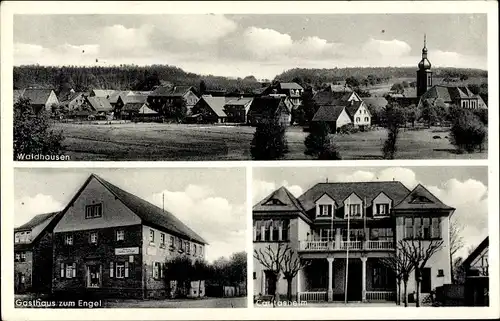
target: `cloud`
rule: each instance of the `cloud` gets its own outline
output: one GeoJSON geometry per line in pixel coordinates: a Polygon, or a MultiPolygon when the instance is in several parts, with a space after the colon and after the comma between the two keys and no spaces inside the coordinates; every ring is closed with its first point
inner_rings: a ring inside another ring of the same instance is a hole
{"type": "Polygon", "coordinates": [[[245,30],[242,37],[245,48],[255,57],[262,59],[268,58],[287,53],[291,48],[293,44],[293,41],[290,35],[281,33],[272,29],[260,28],[252,26],[245,30]]]}
{"type": "Polygon", "coordinates": [[[373,55],[373,54],[384,57],[390,56],[391,57],[399,57],[407,55],[410,53],[411,49],[410,45],[406,42],[395,39],[391,40],[379,40],[371,38],[362,47],[362,51],[364,55],[373,55]]]}
{"type": "Polygon", "coordinates": [[[19,58],[24,58],[39,57],[46,53],[46,49],[42,46],[33,44],[21,43],[15,43],[14,46],[14,57],[19,58]]]}
{"type": "Polygon", "coordinates": [[[388,168],[381,170],[377,172],[361,171],[357,171],[351,174],[340,174],[335,176],[334,180],[340,182],[355,182],[378,181],[393,181],[393,180],[402,182],[407,188],[411,189],[415,187],[418,183],[415,173],[411,170],[406,168],[394,167],[396,168],[388,168]]]}
{"type": "Polygon", "coordinates": [[[446,204],[456,209],[451,219],[451,221],[458,225],[462,230],[460,233],[464,240],[465,246],[457,252],[456,257],[460,256],[465,257],[467,254],[467,248],[471,246],[476,247],[488,234],[488,188],[482,182],[470,179],[464,181],[460,181],[456,179],[450,179],[440,186],[432,186],[428,187],[429,191],[446,204]]]}
{"type": "Polygon", "coordinates": [[[94,55],[98,55],[100,50],[100,45],[96,44],[77,45],[73,45],[66,43],[65,44],[57,46],[55,51],[57,51],[64,54],[75,55],[87,54],[94,55]]]}
{"type": "Polygon", "coordinates": [[[144,53],[144,49],[150,48],[150,37],[154,29],[152,25],[147,24],[143,25],[138,28],[128,28],[119,24],[114,24],[116,25],[102,27],[100,40],[99,41],[103,48],[103,55],[110,55],[118,53],[126,53],[130,54],[137,53],[144,53]]]}
{"type": "Polygon", "coordinates": [[[15,200],[14,211],[15,214],[14,221],[15,226],[19,226],[27,222],[36,215],[48,213],[62,210],[65,207],[62,203],[54,199],[52,196],[43,194],[38,194],[33,197],[27,196],[15,200]]]}
{"type": "Polygon", "coordinates": [[[198,14],[193,15],[170,15],[167,17],[161,17],[154,21],[158,22],[156,26],[163,36],[180,41],[202,45],[211,44],[233,32],[237,29],[237,24],[232,20],[222,15],[196,15],[198,14]]]}
{"type": "Polygon", "coordinates": [[[344,45],[336,43],[331,43],[324,39],[314,36],[312,37],[307,37],[293,43],[291,50],[291,55],[304,58],[309,57],[309,58],[322,57],[332,57],[337,54],[340,54],[340,50],[344,45]]]}
{"type": "Polygon", "coordinates": [[[283,181],[278,187],[274,182],[270,182],[259,180],[253,180],[252,185],[252,204],[255,204],[263,199],[277,189],[283,186],[289,190],[295,197],[299,197],[303,192],[302,186],[296,185],[290,185],[287,181],[283,181]]]}
{"type": "Polygon", "coordinates": [[[188,185],[184,191],[173,191],[165,190],[159,193],[146,197],[146,199],[157,206],[162,207],[164,198],[165,209],[173,214],[205,239],[209,244],[207,251],[207,260],[211,261],[221,256],[228,256],[237,251],[241,251],[245,250],[246,212],[244,204],[232,204],[225,198],[213,195],[213,191],[209,187],[196,185],[188,185]]]}

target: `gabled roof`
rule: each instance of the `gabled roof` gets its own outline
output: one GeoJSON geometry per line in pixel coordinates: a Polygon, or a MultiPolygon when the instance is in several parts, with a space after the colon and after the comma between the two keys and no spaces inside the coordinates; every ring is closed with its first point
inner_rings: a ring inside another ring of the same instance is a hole
{"type": "Polygon", "coordinates": [[[436,99],[440,98],[445,102],[450,102],[454,101],[458,99],[467,98],[474,98],[474,94],[466,87],[460,86],[451,86],[439,85],[435,85],[429,89],[422,95],[422,99],[436,99]]]}
{"type": "Polygon", "coordinates": [[[314,114],[312,121],[323,121],[328,122],[337,121],[339,117],[345,109],[345,107],[343,106],[328,106],[324,105],[324,106],[319,107],[318,111],[314,114]]]}
{"type": "Polygon", "coordinates": [[[384,181],[380,182],[352,182],[318,183],[301,195],[298,199],[307,212],[315,207],[315,201],[322,195],[326,193],[337,202],[341,202],[354,192],[362,199],[366,201],[366,206],[371,206],[372,200],[382,191],[393,200],[394,204],[398,203],[407,196],[410,191],[399,181],[384,181]]]}
{"type": "Polygon", "coordinates": [[[267,113],[271,115],[275,115],[276,114],[281,103],[285,106],[288,111],[290,111],[288,107],[285,103],[285,99],[288,97],[270,96],[265,96],[263,97],[258,97],[254,98],[249,109],[249,113],[260,114],[267,113]]]}
{"type": "Polygon", "coordinates": [[[251,97],[227,97],[226,105],[229,105],[244,106],[248,105],[252,102],[253,98],[251,97]]]}
{"type": "Polygon", "coordinates": [[[173,87],[165,86],[161,86],[157,88],[150,94],[150,96],[154,96],[175,97],[182,97],[189,91],[191,91],[196,94],[196,90],[191,86],[177,86],[173,87]]]}
{"type": "Polygon", "coordinates": [[[140,103],[128,103],[123,106],[122,110],[126,112],[137,112],[146,105],[146,103],[142,103],[138,102],[140,103]]]}
{"type": "Polygon", "coordinates": [[[41,214],[35,216],[28,222],[18,227],[14,228],[14,232],[31,231],[31,239],[29,242],[17,243],[14,244],[14,250],[20,250],[27,249],[34,243],[42,236],[44,231],[54,222],[56,218],[60,217],[60,212],[53,212],[49,213],[41,214]]]}
{"type": "Polygon", "coordinates": [[[138,114],[147,115],[156,115],[159,113],[151,109],[145,104],[138,110],[138,114]]]}
{"type": "Polygon", "coordinates": [[[281,83],[280,84],[280,88],[283,89],[288,89],[286,90],[292,89],[296,90],[297,89],[303,90],[303,87],[298,84],[294,82],[283,82],[281,83]]]}
{"type": "Polygon", "coordinates": [[[474,260],[489,246],[489,237],[487,236],[468,256],[463,262],[462,265],[467,269],[474,260]]]}
{"type": "Polygon", "coordinates": [[[335,105],[346,104],[348,100],[353,93],[354,92],[333,92],[328,90],[324,90],[322,91],[318,91],[313,97],[314,102],[318,105],[320,106],[325,105],[335,105]]]}
{"type": "Polygon", "coordinates": [[[93,109],[98,112],[108,112],[112,110],[113,108],[110,103],[108,99],[101,97],[94,96],[92,97],[87,97],[87,100],[93,109]]]}
{"type": "Polygon", "coordinates": [[[351,101],[350,104],[349,104],[345,107],[346,111],[351,118],[352,119],[354,119],[354,116],[363,103],[362,101],[351,101]]]}
{"type": "Polygon", "coordinates": [[[148,97],[144,95],[125,95],[123,96],[119,96],[121,97],[124,104],[126,105],[130,103],[146,103],[148,97]]]}
{"type": "Polygon", "coordinates": [[[224,97],[202,96],[200,100],[203,100],[212,110],[218,117],[227,117],[227,115],[224,111],[224,107],[226,104],[226,97],[225,97],[224,97]]]}
{"type": "Polygon", "coordinates": [[[276,211],[299,212],[303,212],[303,209],[299,201],[283,186],[273,192],[253,207],[253,211],[276,211]],[[277,202],[273,202],[274,199],[277,202]]]}
{"type": "Polygon", "coordinates": [[[388,101],[383,97],[364,97],[363,100],[367,106],[369,106],[373,107],[377,110],[379,110],[386,107],[388,103],[388,101]]]}
{"type": "Polygon", "coordinates": [[[172,214],[130,193],[125,191],[96,175],[92,173],[91,177],[95,178],[111,192],[126,206],[133,212],[140,217],[142,221],[165,229],[169,232],[179,235],[204,244],[208,244],[205,240],[172,214]]]}
{"type": "Polygon", "coordinates": [[[420,209],[424,210],[427,209],[435,209],[450,210],[454,210],[454,208],[448,206],[443,203],[422,185],[418,184],[406,197],[399,202],[395,202],[396,206],[393,209],[398,210],[413,209],[411,210],[420,209]]]}
{"type": "Polygon", "coordinates": [[[70,92],[65,95],[61,95],[61,98],[59,99],[60,103],[68,103],[72,101],[82,95],[85,95],[85,92],[70,92]]]}
{"type": "Polygon", "coordinates": [[[119,91],[110,89],[93,89],[92,92],[93,92],[95,97],[107,98],[112,95],[116,92],[120,92],[119,91]]]}
{"type": "Polygon", "coordinates": [[[31,104],[34,105],[45,105],[49,97],[53,91],[52,89],[32,89],[28,88],[30,89],[25,89],[23,94],[22,95],[23,98],[25,98],[29,99],[31,104]]]}
{"type": "Polygon", "coordinates": [[[25,91],[25,89],[15,89],[13,92],[13,99],[14,103],[17,102],[18,99],[22,97],[25,91]]]}

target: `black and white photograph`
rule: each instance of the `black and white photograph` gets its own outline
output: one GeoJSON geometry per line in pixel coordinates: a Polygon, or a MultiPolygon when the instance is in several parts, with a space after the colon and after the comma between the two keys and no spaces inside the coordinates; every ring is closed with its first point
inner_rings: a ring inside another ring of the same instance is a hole
{"type": "Polygon", "coordinates": [[[13,59],[14,161],[200,161],[260,160],[473,159],[488,159],[488,99],[487,14],[407,14],[186,14],[59,14],[13,15],[13,59]]]}
{"type": "Polygon", "coordinates": [[[14,232],[14,287],[16,308],[239,308],[247,306],[247,255],[245,247],[246,223],[245,203],[246,197],[245,170],[240,168],[226,169],[181,169],[33,169],[15,170],[15,205],[13,213],[16,225],[14,232]],[[214,184],[220,176],[226,177],[226,184],[214,184]]]}
{"type": "Polygon", "coordinates": [[[321,167],[253,168],[253,283],[254,307],[404,307],[489,306],[488,219],[488,190],[487,167],[373,167],[321,167]]]}

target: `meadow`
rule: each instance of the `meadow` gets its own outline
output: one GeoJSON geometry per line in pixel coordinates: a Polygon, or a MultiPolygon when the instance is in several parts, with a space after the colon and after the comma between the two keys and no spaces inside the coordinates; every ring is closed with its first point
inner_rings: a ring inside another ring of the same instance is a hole
{"type": "MultiPolygon", "coordinates": [[[[65,138],[63,142],[65,153],[74,161],[209,161],[232,160],[251,160],[250,145],[255,128],[244,126],[228,126],[146,123],[104,124],[85,123],[55,123],[54,128],[62,131],[65,138]]],[[[449,142],[447,128],[436,128],[413,130],[402,129],[398,143],[397,159],[487,159],[487,151],[470,154],[458,154],[453,145],[449,142]]],[[[379,129],[347,135],[334,135],[334,140],[344,160],[382,159],[381,149],[387,136],[386,129],[379,129]]],[[[300,127],[288,127],[286,136],[290,150],[284,160],[307,160],[312,158],[304,155],[304,140],[307,135],[300,127]]]]}

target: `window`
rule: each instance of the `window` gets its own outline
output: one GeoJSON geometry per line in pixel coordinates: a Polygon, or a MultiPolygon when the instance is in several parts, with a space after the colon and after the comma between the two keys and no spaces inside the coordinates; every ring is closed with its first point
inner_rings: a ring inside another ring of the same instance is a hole
{"type": "Polygon", "coordinates": [[[173,249],[175,245],[174,244],[175,240],[174,236],[170,236],[170,244],[169,244],[171,249],[173,249]]]}
{"type": "Polygon", "coordinates": [[[155,279],[159,279],[160,277],[161,263],[159,262],[154,262],[153,267],[153,278],[155,279]]]}
{"type": "Polygon", "coordinates": [[[288,232],[289,224],[288,220],[255,220],[254,223],[254,241],[288,241],[288,232]]]}
{"type": "Polygon", "coordinates": [[[92,232],[91,234],[90,232],[90,236],[89,240],[91,244],[97,244],[97,241],[98,237],[97,232],[92,232]]]}
{"type": "Polygon", "coordinates": [[[392,228],[372,228],[371,231],[370,240],[388,241],[392,241],[393,239],[393,232],[392,228]]]}
{"type": "Polygon", "coordinates": [[[441,235],[440,218],[432,218],[432,233],[431,237],[434,238],[439,238],[443,237],[441,235]]]}
{"type": "Polygon", "coordinates": [[[365,122],[368,122],[370,120],[368,119],[370,118],[366,117],[364,118],[365,122]]]}
{"type": "Polygon", "coordinates": [[[325,216],[330,217],[332,214],[332,205],[319,205],[319,216],[325,216]]]}
{"type": "Polygon", "coordinates": [[[353,216],[361,216],[361,205],[359,204],[350,204],[349,207],[349,211],[348,215],[353,216]]]}
{"type": "Polygon", "coordinates": [[[86,219],[97,218],[102,217],[102,204],[94,204],[92,205],[87,205],[86,208],[85,213],[85,217],[86,219]]]}
{"type": "Polygon", "coordinates": [[[149,241],[150,243],[154,243],[155,233],[156,232],[152,229],[150,229],[149,234],[149,241]]]}
{"type": "Polygon", "coordinates": [[[414,237],[413,232],[413,225],[412,218],[405,218],[405,238],[412,238],[414,237]]]}
{"type": "Polygon", "coordinates": [[[116,265],[116,274],[115,272],[116,278],[124,278],[125,276],[125,263],[121,262],[117,262],[116,265]]]}
{"type": "Polygon", "coordinates": [[[414,218],[414,230],[415,228],[414,237],[417,238],[422,238],[422,218],[418,217],[416,218],[414,218]]]}
{"type": "Polygon", "coordinates": [[[62,263],[60,265],[60,277],[63,278],[64,278],[65,274],[65,265],[66,264],[62,263]]]}
{"type": "Polygon", "coordinates": [[[356,117],[356,122],[360,122],[360,117],[356,117]]]}
{"type": "Polygon", "coordinates": [[[388,269],[385,267],[381,265],[378,264],[373,267],[372,280],[372,284],[373,288],[378,289],[383,289],[387,288],[389,278],[388,275],[388,269]]]}
{"type": "Polygon", "coordinates": [[[333,241],[335,237],[335,231],[331,229],[327,228],[329,229],[321,229],[319,230],[320,240],[323,241],[333,241]]]}
{"type": "Polygon", "coordinates": [[[389,214],[389,204],[376,204],[375,209],[376,207],[376,211],[375,215],[377,215],[384,216],[389,214]]]}
{"type": "Polygon", "coordinates": [[[119,241],[124,241],[124,230],[118,230],[116,233],[116,240],[119,241]]]}
{"type": "Polygon", "coordinates": [[[253,272],[253,278],[254,280],[257,279],[256,274],[256,272],[253,272]]]}
{"type": "Polygon", "coordinates": [[[163,247],[164,249],[165,245],[165,235],[166,234],[162,233],[160,235],[160,247],[163,247]]]}
{"type": "Polygon", "coordinates": [[[191,253],[191,245],[189,241],[186,242],[186,246],[187,254],[190,255],[191,253]]]}
{"type": "Polygon", "coordinates": [[[67,245],[73,245],[73,236],[71,235],[66,235],[65,237],[64,244],[67,245]]]}
{"type": "Polygon", "coordinates": [[[440,277],[444,277],[444,270],[442,269],[438,269],[438,275],[436,276],[440,277]]]}
{"type": "Polygon", "coordinates": [[[197,245],[193,243],[193,255],[196,256],[198,251],[197,250],[198,245],[197,247],[197,245]]]}
{"type": "Polygon", "coordinates": [[[21,257],[20,254],[21,253],[16,253],[15,256],[15,262],[20,262],[21,257]]]}
{"type": "Polygon", "coordinates": [[[15,233],[15,243],[19,243],[20,241],[20,233],[15,233]]]}
{"type": "Polygon", "coordinates": [[[423,238],[425,239],[429,239],[431,238],[430,223],[430,218],[423,218],[422,235],[423,238]]]}
{"type": "Polygon", "coordinates": [[[67,278],[67,279],[76,277],[76,263],[69,263],[71,264],[65,263],[67,264],[62,263],[61,266],[61,277],[63,277],[67,278]]]}

